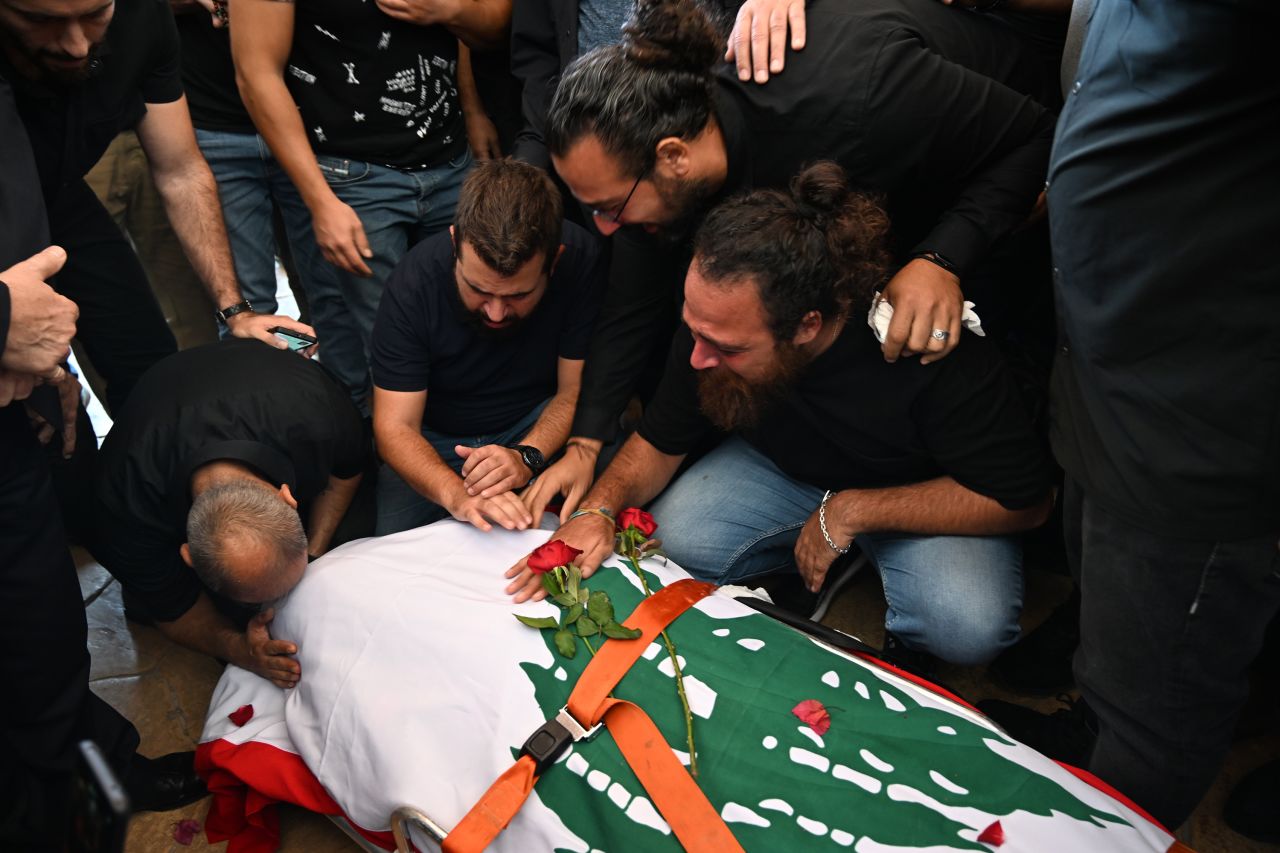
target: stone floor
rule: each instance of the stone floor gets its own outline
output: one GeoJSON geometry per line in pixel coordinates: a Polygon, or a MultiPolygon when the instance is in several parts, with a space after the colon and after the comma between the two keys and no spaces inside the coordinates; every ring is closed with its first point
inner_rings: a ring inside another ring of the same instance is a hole
{"type": "MultiPolygon", "coordinates": [[[[119,584],[82,552],[76,554],[87,611],[90,646],[93,658],[92,688],[135,723],[142,734],[142,752],[152,756],[195,747],[201,731],[209,697],[221,670],[214,661],[170,644],[156,630],[124,621],[119,584]]],[[[1219,817],[1223,801],[1235,782],[1252,768],[1280,756],[1280,733],[1240,740],[1205,802],[1178,835],[1199,853],[1262,853],[1280,848],[1252,843],[1226,828],[1219,817]]],[[[833,605],[825,623],[880,645],[885,604],[875,573],[863,572],[833,605]]],[[[165,853],[209,849],[202,832],[188,848],[173,840],[174,823],[188,817],[202,822],[208,807],[208,799],[174,812],[141,814],[130,825],[127,846],[129,853],[165,853]]],[[[326,853],[359,849],[326,818],[297,809],[282,811],[282,850],[300,853],[326,853]]],[[[998,689],[981,671],[952,668],[941,671],[940,679],[972,702],[989,697],[1018,699],[1051,711],[1056,700],[1029,700],[998,689]]],[[[1029,627],[1041,621],[1067,593],[1066,578],[1046,573],[1030,572],[1024,624],[1029,627]]],[[[223,851],[225,843],[211,846],[223,851]]]]}

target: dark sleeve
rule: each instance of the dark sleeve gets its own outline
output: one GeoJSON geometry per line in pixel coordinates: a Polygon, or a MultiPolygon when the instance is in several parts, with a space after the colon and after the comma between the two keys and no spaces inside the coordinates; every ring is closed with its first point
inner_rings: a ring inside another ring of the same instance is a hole
{"type": "Polygon", "coordinates": [[[170,103],[179,99],[183,93],[180,70],[180,45],[176,25],[168,3],[161,0],[143,0],[153,7],[152,14],[151,61],[144,71],[139,87],[144,103],[170,103]]]}
{"type": "Polygon", "coordinates": [[[0,280],[0,356],[3,356],[7,342],[7,336],[9,331],[11,312],[11,307],[9,289],[6,283],[0,280]]]}
{"type": "Polygon", "coordinates": [[[362,418],[347,392],[335,382],[330,384],[334,430],[331,476],[340,479],[348,479],[364,472],[368,443],[362,418]]]}
{"type": "Polygon", "coordinates": [[[559,340],[559,358],[578,360],[586,358],[604,292],[607,286],[606,273],[603,255],[593,239],[583,232],[582,240],[572,247],[576,256],[574,262],[573,298],[568,309],[566,321],[559,340]]]}
{"type": "Polygon", "coordinates": [[[95,507],[93,555],[124,587],[139,598],[152,618],[166,622],[177,620],[196,603],[202,588],[194,573],[181,558],[179,550],[185,535],[128,519],[121,519],[99,502],[95,507]]]}
{"type": "Polygon", "coordinates": [[[425,326],[429,321],[425,307],[427,286],[421,278],[428,273],[411,253],[402,260],[389,277],[381,299],[371,336],[371,370],[375,386],[392,391],[414,392],[427,390],[430,370],[429,329],[425,326]]]}
{"type": "Polygon", "coordinates": [[[653,398],[645,408],[636,432],[661,452],[673,456],[682,456],[694,448],[715,429],[699,409],[696,374],[690,362],[693,340],[688,329],[682,322],[673,337],[662,379],[653,398]]]}
{"type": "Polygon", "coordinates": [[[523,125],[516,137],[513,154],[516,158],[549,171],[552,164],[543,138],[547,113],[561,69],[556,34],[556,25],[549,0],[520,0],[513,4],[511,28],[511,72],[523,83],[522,104],[523,125]]]}
{"type": "Polygon", "coordinates": [[[629,233],[631,228],[614,235],[609,284],[587,355],[582,388],[571,434],[609,441],[615,433],[619,417],[636,388],[641,375],[655,348],[664,346],[674,328],[685,265],[646,235],[629,233]]]}
{"type": "Polygon", "coordinates": [[[970,490],[993,499],[1009,510],[1027,509],[1045,498],[1051,486],[1049,462],[1042,440],[1035,434],[1016,386],[994,346],[965,332],[966,340],[949,358],[935,364],[942,369],[915,401],[913,414],[926,447],[948,475],[970,490]]]}
{"type": "Polygon", "coordinates": [[[888,34],[875,64],[876,81],[866,111],[870,124],[866,138],[876,140],[871,158],[908,156],[923,169],[916,181],[944,186],[963,181],[958,197],[914,251],[935,251],[956,263],[962,275],[984,256],[993,243],[1026,221],[1045,182],[1056,117],[1032,99],[984,75],[950,61],[927,47],[916,34],[900,29],[888,34]]]}

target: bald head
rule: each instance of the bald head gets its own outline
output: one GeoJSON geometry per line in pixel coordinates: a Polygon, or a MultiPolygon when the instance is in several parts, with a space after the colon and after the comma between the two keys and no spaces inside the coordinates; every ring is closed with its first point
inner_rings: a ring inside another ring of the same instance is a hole
{"type": "Polygon", "coordinates": [[[307,540],[297,511],[276,489],[258,479],[237,478],[215,484],[197,494],[188,516],[186,557],[199,578],[211,590],[234,600],[247,603],[271,602],[289,592],[301,578],[306,566],[307,540]]]}

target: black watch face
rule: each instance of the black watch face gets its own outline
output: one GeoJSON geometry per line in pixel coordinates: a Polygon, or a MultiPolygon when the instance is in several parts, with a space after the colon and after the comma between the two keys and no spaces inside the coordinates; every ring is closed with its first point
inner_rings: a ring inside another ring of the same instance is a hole
{"type": "Polygon", "coordinates": [[[544,466],[545,460],[541,451],[534,447],[530,446],[522,446],[521,452],[524,463],[535,473],[539,472],[544,466]]]}

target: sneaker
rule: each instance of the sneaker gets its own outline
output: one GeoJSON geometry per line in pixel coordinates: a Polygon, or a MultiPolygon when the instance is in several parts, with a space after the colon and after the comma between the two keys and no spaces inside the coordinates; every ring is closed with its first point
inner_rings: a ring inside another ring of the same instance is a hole
{"type": "Polygon", "coordinates": [[[1083,699],[1076,699],[1064,694],[1057,697],[1064,707],[1050,714],[1042,713],[1018,704],[996,700],[986,700],[978,703],[978,709],[999,725],[1008,735],[1051,759],[1077,767],[1085,767],[1097,736],[1096,718],[1083,699]]]}
{"type": "Polygon", "coordinates": [[[837,596],[854,578],[857,574],[869,561],[865,554],[856,553],[850,558],[838,558],[831,567],[820,590],[816,595],[809,618],[813,621],[820,621],[826,616],[831,604],[837,596]]]}
{"type": "Polygon", "coordinates": [[[1077,588],[1065,602],[1057,607],[1043,623],[1010,648],[1001,653],[988,667],[988,671],[1000,685],[1015,691],[1046,695],[1069,689],[1073,686],[1072,658],[1079,641],[1080,592],[1077,588]]]}
{"type": "Polygon", "coordinates": [[[1232,791],[1224,808],[1223,818],[1228,827],[1240,834],[1257,841],[1270,844],[1280,843],[1280,761],[1274,761],[1250,772],[1232,791]]]}
{"type": "Polygon", "coordinates": [[[927,652],[910,648],[899,636],[886,629],[882,651],[882,659],[899,668],[930,681],[935,680],[940,662],[939,658],[927,652]]]}

